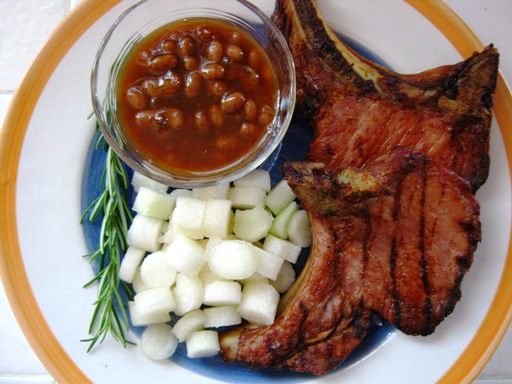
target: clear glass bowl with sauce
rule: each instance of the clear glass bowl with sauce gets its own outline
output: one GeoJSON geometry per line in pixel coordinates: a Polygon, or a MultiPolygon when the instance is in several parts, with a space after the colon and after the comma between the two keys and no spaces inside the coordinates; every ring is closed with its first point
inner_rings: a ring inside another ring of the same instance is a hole
{"type": "Polygon", "coordinates": [[[186,0],[147,0],[136,4],[122,14],[107,33],[98,50],[92,70],[91,87],[94,110],[105,139],[122,160],[134,170],[170,186],[191,188],[236,180],[261,165],[279,146],[289,126],[295,105],[295,70],[290,51],[281,33],[263,12],[246,0],[186,0]]]}

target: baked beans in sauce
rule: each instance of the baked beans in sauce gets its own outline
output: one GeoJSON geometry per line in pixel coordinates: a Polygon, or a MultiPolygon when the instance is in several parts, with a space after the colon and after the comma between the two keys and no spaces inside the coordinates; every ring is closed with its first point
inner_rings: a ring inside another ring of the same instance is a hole
{"type": "Polygon", "coordinates": [[[226,22],[205,18],[190,18],[164,26],[137,43],[124,60],[117,83],[117,112],[124,134],[131,145],[145,158],[162,169],[179,173],[209,171],[223,167],[243,157],[267,132],[267,128],[274,118],[277,93],[277,81],[266,52],[250,34],[236,26],[226,22]]]}

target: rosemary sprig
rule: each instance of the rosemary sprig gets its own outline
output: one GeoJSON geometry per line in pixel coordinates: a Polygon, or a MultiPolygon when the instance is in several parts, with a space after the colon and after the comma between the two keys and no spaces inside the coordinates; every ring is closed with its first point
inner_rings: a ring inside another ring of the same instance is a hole
{"type": "MultiPolygon", "coordinates": [[[[129,177],[125,166],[121,159],[117,156],[100,133],[95,150],[101,148],[106,151],[106,160],[100,183],[101,194],[89,205],[82,216],[81,223],[88,219],[92,224],[101,218],[101,226],[98,249],[85,256],[89,259],[90,264],[97,263],[97,274],[83,287],[88,287],[97,282],[98,290],[97,299],[94,303],[94,309],[89,328],[90,337],[81,341],[90,343],[87,351],[90,352],[97,343],[102,343],[108,334],[121,343],[125,348],[127,344],[135,344],[126,339],[125,333],[129,328],[127,309],[120,294],[120,288],[121,282],[118,274],[122,256],[127,247],[126,234],[133,217],[128,202],[127,192],[129,184],[129,177]]],[[[131,294],[129,287],[123,283],[127,292],[131,294]]]]}

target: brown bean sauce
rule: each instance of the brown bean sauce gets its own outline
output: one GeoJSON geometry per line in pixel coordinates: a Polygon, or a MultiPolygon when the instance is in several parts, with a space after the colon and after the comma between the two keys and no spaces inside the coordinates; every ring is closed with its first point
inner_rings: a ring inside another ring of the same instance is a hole
{"type": "Polygon", "coordinates": [[[132,49],[123,62],[117,84],[117,112],[123,131],[131,145],[143,156],[156,165],[169,171],[182,173],[214,170],[227,165],[243,157],[267,132],[267,128],[274,116],[277,93],[277,81],[266,52],[247,32],[227,22],[204,18],[192,18],[166,25],[143,39],[132,49]]]}

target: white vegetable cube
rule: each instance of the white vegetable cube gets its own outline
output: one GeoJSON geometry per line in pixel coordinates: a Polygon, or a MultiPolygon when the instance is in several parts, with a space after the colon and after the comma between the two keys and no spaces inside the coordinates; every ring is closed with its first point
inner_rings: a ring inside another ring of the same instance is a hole
{"type": "Polygon", "coordinates": [[[233,220],[234,221],[231,201],[226,199],[207,199],[201,230],[203,235],[208,238],[215,237],[224,239],[227,238],[228,234],[232,232],[233,220]]]}
{"type": "Polygon", "coordinates": [[[222,278],[236,280],[248,278],[255,272],[258,262],[255,252],[254,253],[252,244],[241,240],[224,240],[213,238],[208,243],[206,250],[206,257],[209,263],[210,270],[222,278]]]}
{"type": "Polygon", "coordinates": [[[290,219],[288,226],[288,239],[293,243],[303,248],[311,246],[312,242],[312,235],[309,217],[305,210],[297,210],[290,219]]]}
{"type": "Polygon", "coordinates": [[[167,257],[167,263],[174,269],[179,272],[192,276],[197,276],[202,267],[205,262],[205,249],[196,241],[181,234],[178,234],[175,239],[167,248],[165,252],[167,257]]]}
{"type": "Polygon", "coordinates": [[[165,193],[167,192],[168,188],[165,184],[161,183],[150,178],[137,172],[134,172],[131,182],[135,192],[139,192],[140,188],[143,186],[158,192],[165,193]]]}
{"type": "Polygon", "coordinates": [[[164,220],[168,220],[175,206],[176,200],[168,194],[155,191],[146,187],[142,186],[139,191],[135,199],[133,206],[133,210],[138,213],[151,217],[164,220]]]}
{"type": "Polygon", "coordinates": [[[294,283],[296,278],[296,274],[292,264],[288,261],[284,261],[284,262],[275,281],[272,282],[272,284],[276,289],[279,293],[283,293],[287,291],[294,283]]]}
{"type": "Polygon", "coordinates": [[[171,317],[170,312],[161,311],[157,311],[146,313],[142,313],[138,305],[133,301],[128,302],[128,307],[130,316],[130,320],[133,326],[145,326],[157,324],[162,324],[171,321],[171,317]]]}
{"type": "Polygon", "coordinates": [[[282,266],[284,262],[284,259],[269,252],[263,249],[256,247],[252,248],[257,255],[258,260],[258,264],[256,270],[257,274],[272,280],[276,279],[282,266]]]}
{"type": "Polygon", "coordinates": [[[265,205],[276,215],[278,214],[296,198],[292,190],[289,186],[286,180],[281,180],[267,195],[265,201],[265,205]]]}
{"type": "Polygon", "coordinates": [[[297,260],[302,248],[288,241],[269,234],[265,239],[263,245],[263,249],[267,251],[292,263],[296,263],[297,260]]]}
{"type": "Polygon", "coordinates": [[[186,274],[178,274],[176,280],[176,284],[173,290],[176,303],[175,313],[181,316],[191,311],[198,309],[202,305],[204,293],[204,289],[202,281],[198,277],[185,275],[186,274]]]}
{"type": "Polygon", "coordinates": [[[244,210],[236,210],[234,218],[234,222],[233,233],[240,239],[250,242],[254,242],[260,240],[268,234],[274,219],[271,213],[270,213],[264,208],[260,206],[253,207],[255,208],[244,210]]]}
{"type": "Polygon", "coordinates": [[[188,358],[200,358],[216,356],[220,352],[220,347],[218,337],[218,332],[211,330],[201,330],[190,334],[186,341],[187,353],[188,358]]]}
{"type": "Polygon", "coordinates": [[[223,281],[231,281],[226,279],[225,279],[218,276],[218,275],[211,271],[201,271],[199,275],[199,277],[203,283],[203,285],[205,285],[212,282],[223,281]]]}
{"type": "Polygon", "coordinates": [[[205,321],[205,316],[203,310],[197,309],[187,313],[179,319],[176,323],[173,328],[173,332],[181,343],[186,340],[191,333],[204,329],[205,321]]]}
{"type": "Polygon", "coordinates": [[[140,267],[136,270],[132,283],[133,289],[135,293],[139,293],[144,291],[148,289],[141,277],[140,267]]]}
{"type": "Polygon", "coordinates": [[[119,278],[123,281],[127,283],[132,283],[135,276],[137,270],[140,266],[143,259],[147,251],[136,247],[128,247],[122,259],[119,271],[119,278]]]}
{"type": "Polygon", "coordinates": [[[243,318],[256,325],[271,325],[274,321],[280,296],[276,289],[272,285],[260,282],[252,281],[245,284],[243,290],[241,303],[238,307],[238,311],[243,318]]]}
{"type": "Polygon", "coordinates": [[[155,252],[161,248],[161,244],[158,240],[162,234],[164,224],[163,220],[158,219],[139,214],[137,214],[134,218],[127,233],[127,245],[143,249],[149,252],[155,252]]]}
{"type": "Polygon", "coordinates": [[[230,187],[229,183],[221,183],[214,185],[205,187],[197,188],[192,189],[192,196],[197,199],[203,200],[216,199],[227,199],[230,187]]]}
{"type": "Polygon", "coordinates": [[[157,325],[150,325],[142,332],[140,343],[142,352],[149,358],[153,360],[163,360],[172,356],[176,350],[178,343],[176,336],[172,332],[172,327],[167,324],[159,324],[157,325]]]}
{"type": "Polygon", "coordinates": [[[211,306],[236,305],[240,303],[241,299],[241,293],[242,291],[241,286],[238,282],[230,281],[213,281],[204,285],[204,289],[203,304],[211,306]]]}
{"type": "Polygon", "coordinates": [[[190,229],[199,230],[201,229],[204,213],[206,206],[206,201],[184,196],[179,196],[176,201],[176,205],[172,217],[172,221],[174,226],[190,229]]]}
{"type": "Polygon", "coordinates": [[[248,174],[234,181],[234,186],[237,187],[241,186],[244,187],[257,187],[261,188],[267,192],[269,192],[271,188],[271,180],[270,173],[266,170],[261,169],[257,169],[252,171],[248,174]]]}
{"type": "Polygon", "coordinates": [[[259,187],[241,187],[234,187],[229,190],[229,198],[232,202],[232,207],[240,209],[250,209],[259,206],[264,207],[266,194],[265,190],[259,187]]]}
{"type": "Polygon", "coordinates": [[[294,201],[292,201],[276,216],[270,229],[270,233],[274,235],[283,239],[288,239],[288,227],[291,219],[294,214],[299,208],[298,204],[294,201]]]}
{"type": "Polygon", "coordinates": [[[231,306],[221,306],[206,308],[203,310],[205,318],[205,328],[216,328],[236,325],[241,323],[242,319],[240,314],[235,306],[231,306]]]}
{"type": "Polygon", "coordinates": [[[157,288],[151,288],[139,293],[134,296],[134,301],[140,316],[156,316],[176,310],[176,303],[170,287],[159,287],[157,288]]]}
{"type": "Polygon", "coordinates": [[[171,287],[174,283],[176,279],[176,271],[167,262],[167,257],[164,251],[157,251],[146,256],[140,267],[141,271],[141,277],[146,287],[150,288],[163,287],[171,287]]]}
{"type": "Polygon", "coordinates": [[[164,231],[163,235],[161,236],[160,237],[158,241],[164,245],[168,244],[167,245],[172,243],[175,239],[178,234],[177,230],[176,229],[173,225],[167,225],[167,227],[164,231]]]}

